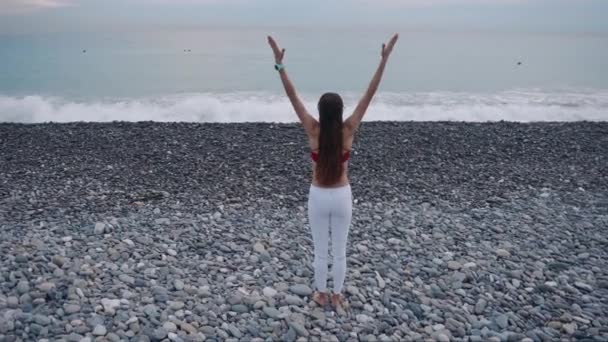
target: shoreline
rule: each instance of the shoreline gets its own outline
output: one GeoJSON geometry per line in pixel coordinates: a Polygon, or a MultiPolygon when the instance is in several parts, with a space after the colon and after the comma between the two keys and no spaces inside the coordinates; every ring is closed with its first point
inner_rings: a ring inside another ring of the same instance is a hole
{"type": "Polygon", "coordinates": [[[144,122],[22,124],[0,123],[0,248],[8,257],[0,262],[0,327],[0,338],[18,339],[106,337],[130,340],[176,338],[186,341],[209,340],[386,340],[444,339],[469,341],[578,339],[601,340],[608,338],[608,165],[608,122],[513,123],[412,122],[363,122],[354,144],[348,171],[355,201],[347,254],[348,269],[345,286],[352,310],[349,317],[338,317],[331,311],[316,307],[309,296],[312,285],[312,244],[307,224],[306,201],[311,175],[305,135],[299,124],[269,123],[174,123],[144,122]]]}

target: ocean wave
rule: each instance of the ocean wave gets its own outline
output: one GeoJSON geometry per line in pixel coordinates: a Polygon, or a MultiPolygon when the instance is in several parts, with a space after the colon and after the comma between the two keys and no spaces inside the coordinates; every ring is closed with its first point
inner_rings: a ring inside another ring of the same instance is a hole
{"type": "MultiPolygon", "coordinates": [[[[38,123],[43,122],[71,122],[75,121],[96,122],[121,121],[200,122],[296,122],[297,118],[285,96],[281,94],[248,92],[229,93],[197,93],[170,95],[157,97],[86,101],[75,101],[59,97],[35,95],[18,97],[0,95],[0,122],[38,123]]],[[[506,120],[523,122],[540,121],[608,121],[608,90],[546,91],[535,89],[526,89],[491,93],[427,92],[395,93],[387,92],[378,94],[365,117],[365,121],[463,121],[478,122],[506,120]]],[[[345,116],[350,114],[358,98],[356,94],[345,94],[345,116]]],[[[308,109],[315,115],[317,98],[305,95],[303,99],[308,109]]]]}

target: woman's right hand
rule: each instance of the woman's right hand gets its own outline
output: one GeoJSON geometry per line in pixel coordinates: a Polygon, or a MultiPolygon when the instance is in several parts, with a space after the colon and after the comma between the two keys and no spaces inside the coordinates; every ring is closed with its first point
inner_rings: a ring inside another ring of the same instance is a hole
{"type": "Polygon", "coordinates": [[[388,44],[382,44],[381,57],[386,60],[390,55],[392,51],[394,46],[396,43],[398,39],[398,35],[396,32],[389,41],[388,44]]]}
{"type": "Polygon", "coordinates": [[[285,49],[280,49],[278,45],[274,39],[270,36],[268,36],[268,42],[272,49],[274,54],[276,64],[282,64],[282,61],[285,53],[285,49]]]}

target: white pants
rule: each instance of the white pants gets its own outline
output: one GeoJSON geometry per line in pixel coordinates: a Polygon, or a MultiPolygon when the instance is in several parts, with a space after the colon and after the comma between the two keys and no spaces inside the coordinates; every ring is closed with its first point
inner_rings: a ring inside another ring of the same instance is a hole
{"type": "Polygon", "coordinates": [[[334,188],[324,188],[311,185],[308,202],[308,214],[314,245],[314,268],[315,286],[318,291],[326,292],[328,261],[328,254],[329,234],[331,230],[333,264],[333,279],[334,293],[341,293],[346,275],[346,252],[347,238],[352,215],[352,195],[350,185],[334,188]]]}

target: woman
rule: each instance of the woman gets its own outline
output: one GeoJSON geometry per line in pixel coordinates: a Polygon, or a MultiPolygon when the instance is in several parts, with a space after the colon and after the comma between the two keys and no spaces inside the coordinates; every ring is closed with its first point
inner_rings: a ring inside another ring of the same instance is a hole
{"type": "Polygon", "coordinates": [[[310,115],[299,98],[293,85],[287,75],[283,60],[285,49],[280,49],[272,37],[268,36],[268,41],[273,51],[275,59],[275,69],[279,71],[281,79],[287,95],[307,134],[311,151],[311,157],[313,165],[312,183],[310,188],[308,204],[308,213],[314,245],[314,274],[316,290],[311,298],[322,307],[330,301],[335,310],[343,314],[346,306],[342,292],[346,271],[346,246],[352,211],[352,197],[347,172],[348,161],[355,133],[378,87],[389,56],[398,38],[396,33],[388,43],[382,45],[381,61],[367,90],[350,117],[343,121],[343,103],[341,97],[334,93],[324,93],[318,103],[319,121],[310,115]],[[330,230],[332,238],[333,270],[333,294],[329,297],[326,287],[327,277],[328,241],[330,230]]]}

